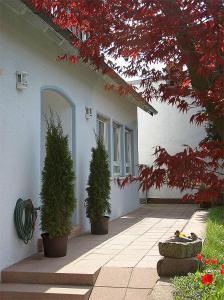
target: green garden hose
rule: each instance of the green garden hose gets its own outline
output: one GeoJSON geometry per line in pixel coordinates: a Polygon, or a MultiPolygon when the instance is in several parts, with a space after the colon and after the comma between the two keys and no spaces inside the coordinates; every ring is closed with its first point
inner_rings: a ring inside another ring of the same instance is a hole
{"type": "Polygon", "coordinates": [[[17,200],[16,206],[14,212],[14,221],[17,233],[19,238],[23,240],[26,245],[31,239],[32,239],[35,226],[35,222],[37,217],[37,210],[39,209],[34,208],[33,204],[31,200],[31,199],[26,200],[22,200],[21,198],[17,200]]]}

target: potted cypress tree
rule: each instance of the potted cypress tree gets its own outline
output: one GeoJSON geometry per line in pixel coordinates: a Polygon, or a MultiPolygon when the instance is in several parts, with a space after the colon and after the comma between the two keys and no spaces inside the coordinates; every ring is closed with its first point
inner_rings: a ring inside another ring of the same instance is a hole
{"type": "Polygon", "coordinates": [[[46,154],[43,171],[42,172],[42,183],[41,198],[42,202],[41,209],[41,228],[43,233],[42,236],[45,256],[50,257],[58,257],[65,256],[67,252],[67,245],[68,235],[71,229],[71,218],[75,207],[74,184],[74,180],[73,163],[69,149],[68,142],[68,136],[64,136],[61,122],[58,115],[56,121],[52,112],[49,120],[46,120],[47,127],[46,142],[46,154]]]}
{"type": "Polygon", "coordinates": [[[90,164],[90,171],[87,190],[88,196],[85,201],[86,207],[86,216],[90,219],[91,227],[91,234],[108,234],[108,224],[109,218],[108,216],[111,212],[110,201],[109,203],[110,195],[110,173],[107,152],[104,145],[102,140],[98,136],[96,139],[97,144],[96,148],[92,148],[92,158],[90,164]]]}

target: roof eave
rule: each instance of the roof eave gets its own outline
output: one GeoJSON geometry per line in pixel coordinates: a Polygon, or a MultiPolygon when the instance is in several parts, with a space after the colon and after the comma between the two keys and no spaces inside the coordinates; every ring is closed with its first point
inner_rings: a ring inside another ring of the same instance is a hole
{"type": "MultiPolygon", "coordinates": [[[[42,19],[59,34],[70,43],[71,42],[70,37],[71,37],[71,33],[67,30],[63,30],[61,29],[56,25],[52,22],[51,18],[42,12],[36,11],[35,10],[30,4],[27,0],[19,0],[23,3],[35,14],[36,14],[42,19]]],[[[130,101],[132,97],[133,99],[132,104],[134,101],[134,104],[153,116],[154,115],[158,113],[151,105],[147,102],[132,88],[130,92],[130,95],[127,97],[130,101]]],[[[105,63],[107,62],[103,62],[101,67],[102,71],[109,68],[110,72],[106,74],[114,81],[118,84],[122,85],[126,87],[130,87],[130,86],[125,80],[121,78],[119,74],[118,74],[105,63]]]]}

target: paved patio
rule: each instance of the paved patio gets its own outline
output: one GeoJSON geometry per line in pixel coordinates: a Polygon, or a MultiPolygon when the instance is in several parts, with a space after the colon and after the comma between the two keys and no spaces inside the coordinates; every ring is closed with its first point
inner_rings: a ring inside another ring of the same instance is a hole
{"type": "Polygon", "coordinates": [[[172,299],[171,294],[171,288],[168,280],[158,277],[156,270],[157,261],[161,258],[158,251],[158,242],[173,235],[176,230],[194,231],[202,236],[204,228],[204,212],[196,212],[198,205],[180,204],[151,204],[143,206],[137,210],[118,219],[110,222],[110,229],[108,235],[99,236],[88,234],[84,234],[69,241],[68,254],[65,258],[45,258],[41,252],[16,264],[8,268],[3,273],[3,277],[5,282],[33,284],[33,283],[48,284],[70,285],[75,287],[77,285],[84,285],[89,286],[89,290],[94,285],[90,299],[93,300],[133,300],[165,300],[172,299]],[[188,220],[193,216],[190,222],[188,220]]]}
{"type": "Polygon", "coordinates": [[[177,229],[182,229],[187,223],[198,206],[193,205],[152,205],[147,205],[142,207],[138,210],[128,215],[111,222],[110,227],[112,238],[111,236],[78,259],[83,261],[90,260],[95,260],[101,263],[102,266],[107,267],[150,268],[155,268],[157,263],[160,258],[157,245],[159,241],[172,236],[177,229]]]}
{"type": "MultiPolygon", "coordinates": [[[[85,258],[95,255],[100,259],[104,259],[103,255],[108,255],[111,257],[105,257],[106,262],[103,265],[92,292],[90,300],[144,300],[167,300],[172,299],[172,289],[168,278],[159,278],[157,274],[156,267],[158,261],[161,257],[158,251],[158,242],[173,235],[176,230],[186,228],[186,232],[192,231],[192,227],[188,225],[190,219],[198,207],[197,205],[182,205],[178,204],[174,205],[154,205],[145,205],[135,212],[113,222],[112,226],[123,219],[127,222],[134,222],[134,224],[129,223],[129,227],[118,234],[92,250],[91,254],[85,258]]],[[[199,224],[205,223],[201,218],[199,224]]],[[[198,218],[193,218],[197,222],[199,215],[198,218]]],[[[202,234],[202,226],[199,226],[201,230],[202,234]]],[[[197,225],[194,221],[194,225],[197,225]]]]}

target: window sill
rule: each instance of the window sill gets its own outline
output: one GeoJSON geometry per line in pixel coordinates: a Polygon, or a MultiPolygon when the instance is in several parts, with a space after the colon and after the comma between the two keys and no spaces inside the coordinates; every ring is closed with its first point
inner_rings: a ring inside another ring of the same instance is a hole
{"type": "Polygon", "coordinates": [[[113,176],[115,177],[110,177],[110,181],[113,181],[117,179],[118,178],[122,180],[126,178],[126,176],[113,176]]]}

